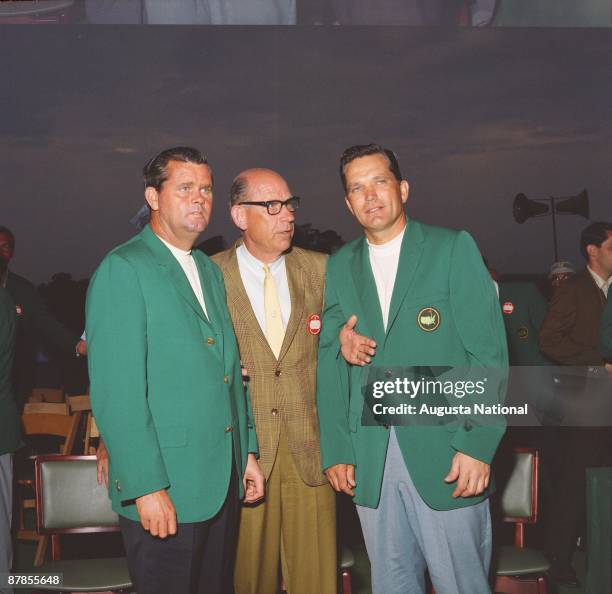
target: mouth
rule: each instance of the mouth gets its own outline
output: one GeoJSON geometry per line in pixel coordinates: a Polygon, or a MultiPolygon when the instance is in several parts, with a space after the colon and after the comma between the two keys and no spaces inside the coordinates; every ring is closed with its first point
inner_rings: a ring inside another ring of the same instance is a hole
{"type": "Polygon", "coordinates": [[[383,207],[381,206],[376,206],[366,210],[366,214],[371,215],[377,214],[383,207]]]}

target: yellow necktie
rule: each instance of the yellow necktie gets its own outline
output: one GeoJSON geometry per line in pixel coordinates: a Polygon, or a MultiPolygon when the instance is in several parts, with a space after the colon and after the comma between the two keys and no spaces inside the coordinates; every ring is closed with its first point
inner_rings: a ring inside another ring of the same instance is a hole
{"type": "Polygon", "coordinates": [[[279,355],[284,338],[285,330],[282,320],[281,311],[276,284],[268,266],[264,264],[264,270],[265,274],[264,281],[264,300],[265,320],[266,336],[272,351],[277,359],[279,355]]]}

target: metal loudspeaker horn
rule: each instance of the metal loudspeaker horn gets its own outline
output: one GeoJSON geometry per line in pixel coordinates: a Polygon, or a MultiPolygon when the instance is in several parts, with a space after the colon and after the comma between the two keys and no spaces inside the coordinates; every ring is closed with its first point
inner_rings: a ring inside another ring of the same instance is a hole
{"type": "Polygon", "coordinates": [[[549,205],[545,203],[529,199],[524,193],[520,193],[515,196],[513,207],[513,215],[517,223],[523,223],[530,218],[548,213],[549,209],[549,205]]]}
{"type": "Polygon", "coordinates": [[[585,188],[580,194],[562,199],[555,206],[556,213],[571,214],[576,214],[588,219],[589,217],[589,206],[588,193],[585,188]]]}

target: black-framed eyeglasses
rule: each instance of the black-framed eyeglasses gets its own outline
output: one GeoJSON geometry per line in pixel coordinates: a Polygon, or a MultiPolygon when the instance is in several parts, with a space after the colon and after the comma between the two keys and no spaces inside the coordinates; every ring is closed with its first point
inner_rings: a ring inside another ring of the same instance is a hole
{"type": "Polygon", "coordinates": [[[284,205],[290,213],[294,213],[299,207],[300,201],[300,197],[296,196],[293,196],[283,201],[279,200],[261,201],[244,201],[239,203],[239,205],[253,205],[266,207],[268,214],[272,215],[276,215],[280,213],[284,205]]]}

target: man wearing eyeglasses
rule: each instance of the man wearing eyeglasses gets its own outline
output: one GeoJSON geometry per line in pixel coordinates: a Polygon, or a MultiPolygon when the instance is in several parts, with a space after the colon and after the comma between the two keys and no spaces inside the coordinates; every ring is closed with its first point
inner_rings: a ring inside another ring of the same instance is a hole
{"type": "Polygon", "coordinates": [[[285,180],[276,172],[266,169],[250,169],[235,177],[230,194],[232,219],[243,235],[233,247],[213,257],[223,272],[229,309],[238,341],[242,362],[248,373],[251,399],[257,429],[261,467],[267,480],[265,501],[242,508],[235,574],[235,594],[259,594],[277,592],[279,560],[288,591],[292,594],[332,593],[336,591],[335,496],[321,468],[318,423],[315,402],[316,366],[326,262],[324,255],[291,246],[299,198],[292,195],[285,180]]]}

